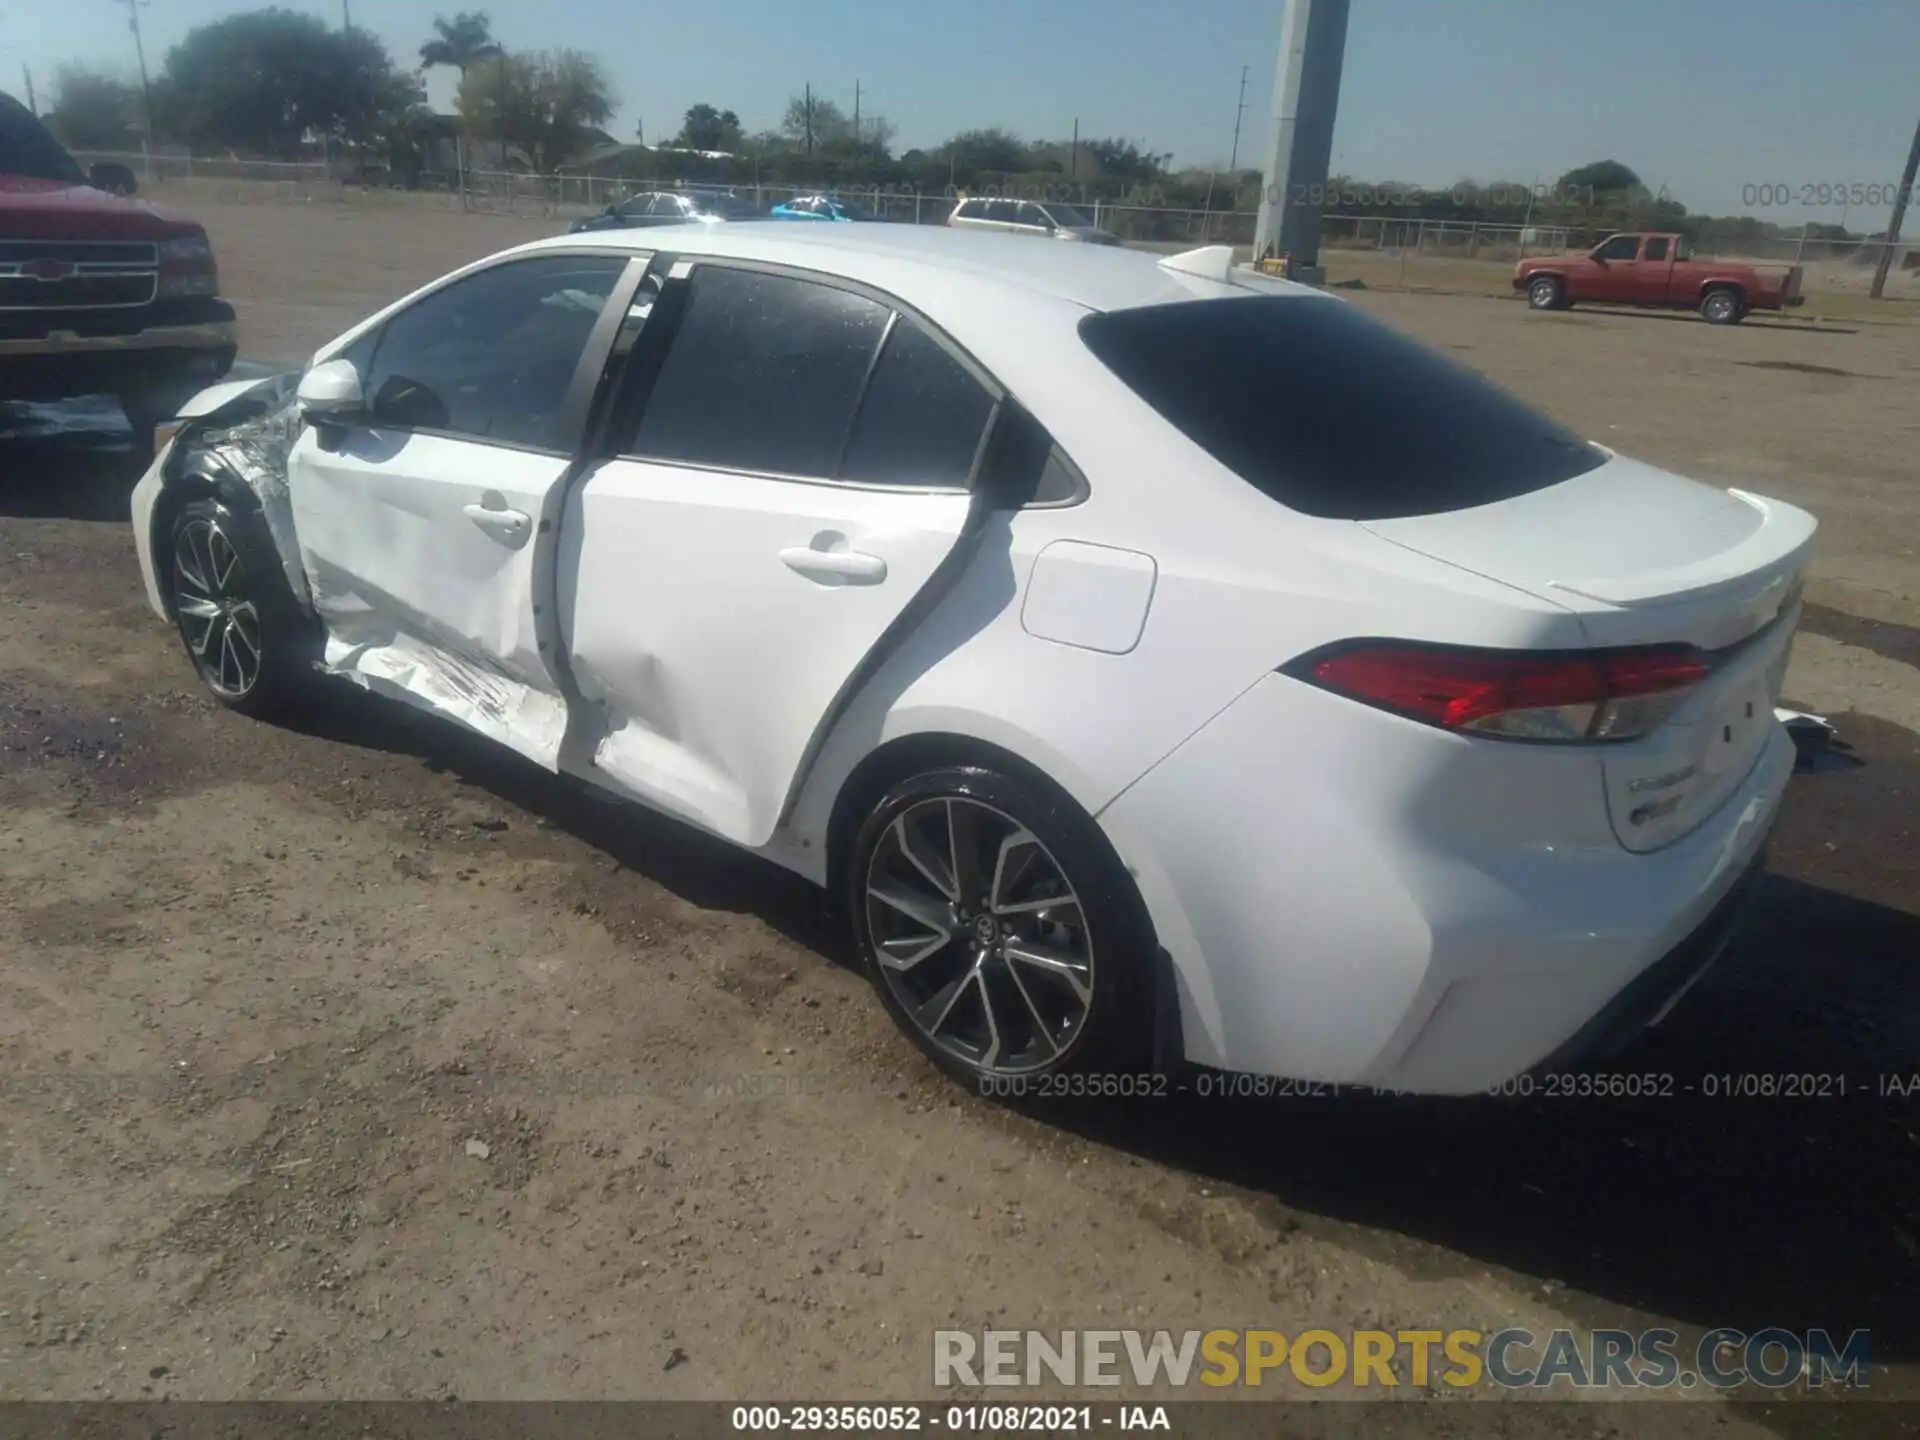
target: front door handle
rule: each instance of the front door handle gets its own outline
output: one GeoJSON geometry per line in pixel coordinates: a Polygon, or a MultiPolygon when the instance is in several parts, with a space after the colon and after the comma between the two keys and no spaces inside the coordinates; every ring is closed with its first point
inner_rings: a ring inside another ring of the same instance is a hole
{"type": "Polygon", "coordinates": [[[463,507],[463,513],[478,526],[504,538],[515,538],[527,532],[531,522],[528,514],[510,509],[497,509],[478,504],[470,504],[463,507]]]}
{"type": "Polygon", "coordinates": [[[881,556],[855,551],[827,550],[801,546],[784,549],[778,554],[781,561],[794,571],[809,578],[834,583],[874,584],[883,581],[888,573],[886,563],[881,556]]]}

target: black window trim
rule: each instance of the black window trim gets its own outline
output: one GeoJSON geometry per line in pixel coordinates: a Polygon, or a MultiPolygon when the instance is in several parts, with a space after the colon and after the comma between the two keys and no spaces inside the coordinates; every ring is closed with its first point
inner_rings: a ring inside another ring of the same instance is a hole
{"type": "MultiPolygon", "coordinates": [[[[888,292],[846,276],[790,265],[729,256],[676,253],[660,255],[657,267],[668,276],[666,285],[686,287],[701,268],[732,269],[823,285],[868,299],[891,312],[871,358],[836,459],[836,468],[843,463],[853,424],[863,407],[879,358],[900,317],[917,325],[985,389],[993,402],[964,485],[887,484],[649,457],[621,448],[606,458],[752,478],[889,494],[918,495],[956,495],[973,493],[997,423],[1004,412],[1010,392],[962,346],[915,307],[888,292]]],[[[1024,508],[1056,508],[1081,502],[1088,492],[1083,474],[1055,443],[1054,449],[1076,480],[1073,498],[1036,503],[1024,508]]],[[[635,433],[651,395],[639,397],[635,433]]],[[[670,352],[673,332],[660,339],[670,352]]]]}
{"type": "Polygon", "coordinates": [[[613,342],[641,283],[655,258],[655,252],[608,245],[586,245],[504,255],[449,274],[343,346],[328,358],[341,358],[345,351],[371,336],[374,341],[366,359],[366,370],[371,373],[391,321],[457,284],[510,265],[552,258],[569,259],[600,257],[623,259],[628,263],[616,276],[562,400],[562,445],[542,446],[491,438],[439,427],[417,427],[391,423],[355,422],[355,428],[451,440],[506,451],[570,460],[579,454],[589,432],[593,402],[605,376],[613,342]],[[609,316],[617,307],[617,320],[609,326],[609,316]]]}

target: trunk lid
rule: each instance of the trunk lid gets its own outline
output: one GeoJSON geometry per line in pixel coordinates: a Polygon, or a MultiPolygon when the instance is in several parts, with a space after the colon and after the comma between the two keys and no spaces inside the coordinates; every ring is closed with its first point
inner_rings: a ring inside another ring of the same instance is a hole
{"type": "Polygon", "coordinates": [[[1649,851],[1679,838],[1711,815],[1736,790],[1768,743],[1799,605],[1799,588],[1817,522],[1796,507],[1736,490],[1716,489],[1616,455],[1596,470],[1528,495],[1473,509],[1366,523],[1366,528],[1391,542],[1559,604],[1574,613],[1594,647],[1685,644],[1717,654],[1715,670],[1653,735],[1598,750],[1614,829],[1623,846],[1649,851]]]}

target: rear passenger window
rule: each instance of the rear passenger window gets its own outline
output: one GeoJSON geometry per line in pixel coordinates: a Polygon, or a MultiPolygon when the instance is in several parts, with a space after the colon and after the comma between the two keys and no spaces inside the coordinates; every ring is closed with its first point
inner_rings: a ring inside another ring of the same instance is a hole
{"type": "Polygon", "coordinates": [[[1663,261],[1667,259],[1669,243],[1667,237],[1649,238],[1646,242],[1642,258],[1646,261],[1663,261]]]}
{"type": "Polygon", "coordinates": [[[662,363],[630,450],[641,458],[692,463],[728,469],[831,479],[890,311],[872,300],[826,285],[723,267],[696,269],[677,334],[662,363]]]}
{"type": "Polygon", "coordinates": [[[915,323],[902,317],[889,335],[850,434],[839,478],[858,482],[941,487],[965,487],[994,399],[964,366],[915,323]]]}

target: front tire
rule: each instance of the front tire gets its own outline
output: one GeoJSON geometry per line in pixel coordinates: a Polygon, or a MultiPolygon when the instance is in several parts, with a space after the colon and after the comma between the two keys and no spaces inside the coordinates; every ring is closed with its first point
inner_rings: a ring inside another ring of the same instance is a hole
{"type": "Polygon", "coordinates": [[[982,767],[924,772],[893,787],[873,808],[854,841],[848,867],[849,899],[858,950],[890,1016],[947,1073],[986,1089],[994,1082],[1068,1073],[1145,1071],[1152,1061],[1153,1006],[1152,934],[1135,887],[1096,824],[1068,799],[1037,781],[982,767]]]}
{"type": "Polygon", "coordinates": [[[260,514],[239,514],[217,498],[201,498],[183,505],[169,527],[165,562],[169,600],[178,633],[204,686],[219,705],[259,719],[285,713],[305,692],[311,682],[316,651],[312,628],[288,585],[277,550],[260,514]]]}

